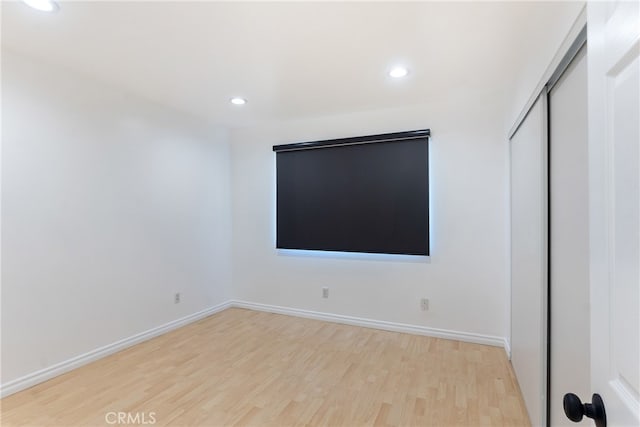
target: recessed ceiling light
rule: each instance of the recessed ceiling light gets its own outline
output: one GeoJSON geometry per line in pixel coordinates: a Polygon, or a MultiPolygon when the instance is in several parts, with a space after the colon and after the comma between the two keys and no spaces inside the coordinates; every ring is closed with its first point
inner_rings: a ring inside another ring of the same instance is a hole
{"type": "Polygon", "coordinates": [[[230,102],[235,105],[243,105],[247,103],[247,100],[243,98],[239,97],[235,97],[230,99],[230,102]]]}
{"type": "Polygon", "coordinates": [[[391,77],[398,78],[404,77],[408,74],[408,70],[406,67],[400,66],[396,66],[390,70],[389,74],[391,77]]]}
{"type": "Polygon", "coordinates": [[[59,5],[53,0],[21,0],[26,4],[32,8],[40,11],[49,12],[54,12],[59,9],[59,5]]]}

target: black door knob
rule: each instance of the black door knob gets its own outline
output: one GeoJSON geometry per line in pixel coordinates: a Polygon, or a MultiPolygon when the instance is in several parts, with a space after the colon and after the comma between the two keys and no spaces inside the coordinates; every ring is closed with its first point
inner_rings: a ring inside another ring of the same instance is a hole
{"type": "Polygon", "coordinates": [[[583,404],[578,396],[572,393],[567,393],[563,399],[563,405],[565,414],[572,422],[579,422],[583,419],[583,415],[594,420],[596,427],[606,427],[606,414],[603,399],[597,394],[593,394],[592,399],[592,403],[587,403],[583,404]]]}

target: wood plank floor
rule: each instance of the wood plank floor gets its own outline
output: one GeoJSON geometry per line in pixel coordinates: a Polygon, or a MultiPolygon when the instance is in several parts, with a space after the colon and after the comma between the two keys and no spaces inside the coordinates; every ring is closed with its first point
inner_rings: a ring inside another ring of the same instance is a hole
{"type": "Polygon", "coordinates": [[[282,426],[305,425],[352,426],[375,425],[411,426],[529,426],[518,387],[503,349],[494,347],[330,323],[233,308],[90,364],[1,400],[1,426],[23,425],[44,426],[113,426],[119,412],[128,413],[128,424],[210,426],[282,426]]]}

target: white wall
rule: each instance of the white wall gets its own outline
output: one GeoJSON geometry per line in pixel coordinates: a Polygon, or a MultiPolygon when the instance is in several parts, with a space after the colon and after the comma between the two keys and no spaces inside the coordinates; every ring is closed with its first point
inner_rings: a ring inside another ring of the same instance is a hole
{"type": "Polygon", "coordinates": [[[2,384],[83,353],[229,300],[231,273],[230,243],[231,235],[228,134],[210,128],[186,116],[73,73],[22,58],[3,49],[2,56],[2,345],[2,384]],[[182,303],[173,304],[174,292],[182,292],[182,303]]]}
{"type": "Polygon", "coordinates": [[[503,337],[507,335],[507,226],[507,148],[503,131],[504,96],[498,90],[484,93],[461,92],[420,106],[274,123],[232,131],[233,270],[235,298],[247,301],[395,322],[503,337]],[[284,255],[275,250],[275,158],[271,145],[321,139],[417,129],[431,127],[433,135],[430,147],[431,211],[431,258],[427,261],[414,262],[389,258],[284,255]],[[430,298],[430,311],[420,312],[420,297],[430,298]],[[330,287],[330,298],[321,297],[321,286],[330,287]]]}
{"type": "MultiPolygon", "coordinates": [[[[510,129],[552,61],[560,46],[585,5],[585,1],[559,1],[547,3],[549,7],[537,10],[541,15],[532,15],[528,23],[536,29],[527,31],[533,36],[522,39],[521,50],[528,53],[520,56],[521,61],[516,68],[517,72],[513,76],[513,80],[509,82],[511,89],[509,96],[509,109],[505,115],[507,119],[506,130],[510,129]]],[[[529,29],[519,29],[524,32],[529,29]]]]}

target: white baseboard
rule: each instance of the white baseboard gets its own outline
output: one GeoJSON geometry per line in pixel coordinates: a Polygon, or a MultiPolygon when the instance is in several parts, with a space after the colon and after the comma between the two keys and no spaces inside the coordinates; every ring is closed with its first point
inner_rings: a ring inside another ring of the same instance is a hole
{"type": "Polygon", "coordinates": [[[384,321],[285,307],[235,300],[231,300],[217,305],[121,340],[75,357],[0,385],[0,397],[4,397],[25,389],[137,344],[148,340],[231,307],[234,307],[306,318],[369,328],[427,336],[500,347],[504,348],[509,358],[511,353],[508,340],[502,337],[447,330],[422,326],[384,321]]]}
{"type": "Polygon", "coordinates": [[[511,360],[511,351],[510,342],[508,338],[506,336],[504,339],[504,348],[507,355],[508,360],[511,360]]]}
{"type": "Polygon", "coordinates": [[[65,373],[134,345],[158,336],[231,307],[231,303],[228,301],[217,305],[170,322],[124,339],[88,352],[59,363],[0,385],[0,397],[4,397],[25,389],[65,373]]]}
{"type": "Polygon", "coordinates": [[[488,345],[500,347],[504,347],[507,343],[503,337],[447,330],[422,326],[391,322],[320,312],[256,303],[244,301],[234,300],[230,304],[235,307],[280,314],[326,321],[331,322],[376,329],[434,337],[455,340],[472,343],[488,345]]]}

